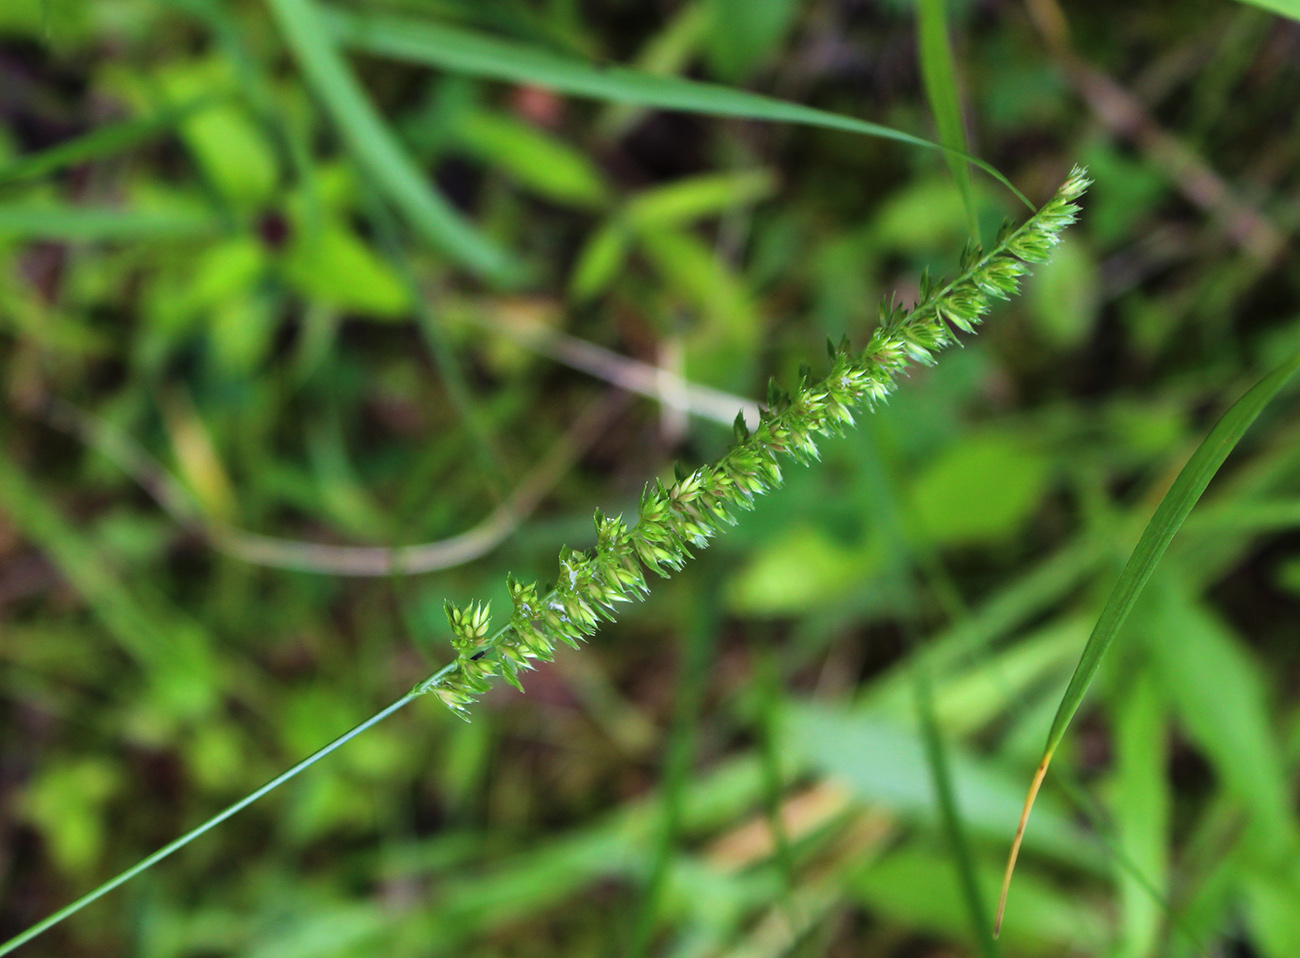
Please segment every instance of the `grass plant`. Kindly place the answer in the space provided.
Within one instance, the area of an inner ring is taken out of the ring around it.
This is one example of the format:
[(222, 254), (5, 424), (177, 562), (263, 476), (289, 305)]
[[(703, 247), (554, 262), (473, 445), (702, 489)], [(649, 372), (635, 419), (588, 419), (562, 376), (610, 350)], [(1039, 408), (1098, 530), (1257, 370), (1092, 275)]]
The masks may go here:
[[(350, 0), (13, 1), (0, 8), (0, 881), (0, 954), (244, 958), (599, 958), (816, 958), (820, 955), (1141, 958), (1300, 954), (1300, 721), (1294, 636), (1300, 625), (1300, 434), (1290, 382), (1299, 363), (1294, 98), (1300, 79), (1294, 0), (1158, 6), (698, 0), (649, 5), (529, 0), (369, 3)], [(1032, 208), (1076, 161), (1089, 169), (1088, 216), (1065, 233), (1086, 178), (1078, 167), (1042, 209)], [(829, 334), (835, 344), (816, 373), (802, 363)], [(987, 309), (1024, 291), (974, 338)]]
[[(808, 370), (788, 393), (772, 381), (756, 430), (749, 431), (740, 412), (735, 421), (736, 446), (715, 463), (679, 473), (671, 486), (658, 481), (645, 487), (634, 526), (596, 512), (597, 546), (592, 552), (561, 551), (556, 586), (547, 592), (509, 577), (508, 588), (514, 607), (509, 623), (493, 633), (488, 603), (445, 604), (456, 658), (401, 698), (225, 810), (42, 921), (0, 945), (0, 955), (7, 954), (193, 841), (423, 694), (434, 693), (456, 714), (468, 720), (470, 707), (497, 676), (523, 691), (520, 675), (534, 660), (551, 661), (562, 642), (576, 648), (624, 603), (643, 598), (648, 590), (642, 567), (664, 577), (682, 568), (694, 549), (703, 549), (724, 526), (736, 524), (733, 511), (753, 509), (754, 498), (781, 486), (784, 460), (807, 464), (818, 458), (817, 438), (840, 434), (854, 423), (854, 410), (886, 400), (898, 375), (913, 363), (932, 364), (938, 351), (955, 342), (957, 332), (973, 333), (995, 301), (1012, 297), (1030, 266), (1048, 261), (1064, 230), (1075, 221), (1088, 181), (1084, 170), (1076, 168), (1048, 202), (1017, 228), (1006, 223), (988, 252), (971, 243), (962, 255), (960, 274), (946, 282), (922, 277), (920, 299), (909, 309), (891, 299), (881, 305), (878, 325), (865, 347), (855, 351), (847, 341), (828, 345), (830, 372), (815, 381)], [(642, 921), (634, 939), (634, 953), (644, 953), (651, 927)]]

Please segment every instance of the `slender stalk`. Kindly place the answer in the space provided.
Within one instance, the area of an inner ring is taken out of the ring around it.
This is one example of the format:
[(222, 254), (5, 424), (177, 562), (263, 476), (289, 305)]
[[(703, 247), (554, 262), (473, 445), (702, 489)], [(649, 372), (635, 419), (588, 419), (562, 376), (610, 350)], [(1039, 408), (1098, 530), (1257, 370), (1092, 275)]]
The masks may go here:
[(1053, 753), (1048, 753), (1041, 761), (1032, 780), (1021, 814), (1005, 869), (993, 927), (993, 939), (999, 938), (1010, 884), (1015, 868), (1030, 813), (1047, 772)]
[[(23, 932), (0, 945), (0, 956), (6, 955), (182, 848), (322, 759), (349, 741), (380, 722), (412, 701), (418, 693), (411, 691), (381, 711), (370, 717), (262, 786), (203, 823)], [(436, 676), (427, 681), (433, 682)]]
[(946, 750), (935, 710), (931, 678), (923, 661), (914, 662), (914, 686), (923, 739), (943, 828), (949, 844), (957, 877), (981, 955), (985, 958), (999, 958), (1000, 953), (993, 930), (989, 925), (983, 895), (970, 844), (966, 836)]

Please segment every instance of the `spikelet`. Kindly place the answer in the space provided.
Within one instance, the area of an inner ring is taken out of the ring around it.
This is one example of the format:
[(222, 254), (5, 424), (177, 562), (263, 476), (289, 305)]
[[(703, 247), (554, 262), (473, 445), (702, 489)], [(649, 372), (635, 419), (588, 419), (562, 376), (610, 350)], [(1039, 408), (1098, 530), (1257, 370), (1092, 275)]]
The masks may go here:
[(1079, 211), (1075, 202), (1090, 184), (1083, 169), (1076, 167), (1054, 197), (1020, 227), (1003, 226), (990, 253), (969, 245), (962, 257), (959, 278), (939, 287), (924, 275), (919, 302), (910, 311), (889, 300), (881, 305), (879, 323), (864, 349), (854, 353), (846, 337), (839, 345), (828, 344), (832, 369), (821, 381), (811, 382), (807, 369), (791, 393), (771, 382), (759, 425), (751, 432), (738, 415), (733, 448), (716, 463), (678, 472), (671, 486), (657, 480), (644, 489), (634, 527), (596, 512), (597, 545), (589, 552), (562, 551), (556, 586), (541, 596), (536, 585), (507, 580), (513, 608), (508, 624), (491, 634), (489, 608), (480, 602), (461, 609), (446, 603), (457, 658), (454, 664), (416, 686), (414, 692), (435, 692), (457, 715), (468, 719), (468, 708), (498, 675), (522, 690), (519, 673), (537, 659), (549, 661), (560, 641), (575, 647), (594, 632), (601, 620), (612, 620), (618, 604), (644, 598), (648, 590), (642, 567), (667, 578), (727, 525), (735, 524), (734, 511), (751, 509), (754, 498), (782, 484), (781, 459), (807, 463), (818, 458), (817, 437), (840, 434), (854, 422), (854, 409), (883, 401), (893, 389), (896, 377), (913, 363), (933, 364), (936, 352), (956, 341), (956, 331), (973, 333), (995, 300), (1013, 297), (1030, 265), (1045, 262)]

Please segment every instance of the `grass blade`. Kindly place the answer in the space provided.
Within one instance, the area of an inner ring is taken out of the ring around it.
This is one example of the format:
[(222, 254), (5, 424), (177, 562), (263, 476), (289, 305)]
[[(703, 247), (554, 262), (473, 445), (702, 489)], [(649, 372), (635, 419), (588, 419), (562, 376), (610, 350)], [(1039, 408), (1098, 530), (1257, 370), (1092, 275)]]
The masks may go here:
[(973, 186), (968, 164), (957, 154), (968, 151), (961, 111), (955, 64), (947, 28), (946, 0), (917, 0), (918, 14), (918, 48), (923, 84), (941, 143), (955, 152), (947, 152), (944, 156), (962, 198), (972, 239), (979, 241), (978, 219)]
[(1295, 20), (1300, 22), (1300, 0), (1241, 0), (1239, 1), (1266, 11)]
[(200, 210), (161, 210), (119, 209), (44, 203), (25, 202), (20, 204), (0, 206), (0, 237), (14, 237), (26, 240), (76, 241), (141, 241), (209, 236), (217, 232), (219, 224), (216, 219)]
[(466, 268), (484, 277), (505, 282), (517, 275), (519, 268), (508, 254), (467, 222), (434, 190), (366, 96), (335, 44), (317, 6), (310, 0), (268, 0), (286, 40), (309, 83), (334, 120), (353, 153), (379, 187), (419, 234)]
[(917, 704), (921, 730), (934, 787), (941, 822), (953, 859), (953, 863), (961, 892), (981, 955), (985, 958), (999, 958), (1000, 951), (988, 922), (985, 900), (954, 788), (947, 754), (936, 714), (930, 677), (923, 664), (914, 662)]
[(1000, 928), (1008, 890), (1029, 815), (1052, 758), (1097, 671), (1101, 661), (1171, 541), (1215, 474), (1254, 420), (1300, 366), (1299, 351), (1253, 387), (1226, 412), (1186, 464), (1158, 506), (1108, 598), (1067, 687), (1051, 727), (1040, 763), (1031, 784), (1007, 863), (995, 924), (995, 936)]
[[(658, 76), (626, 68), (597, 66), (515, 42), (503, 40), (474, 31), (407, 17), (351, 13), (327, 6), (324, 19), (340, 42), (368, 53), (490, 79), (543, 86), (559, 93), (649, 108), (815, 126), (886, 139), (942, 152), (984, 170), (1032, 209), (1033, 205), (995, 167), (958, 149), (882, 125), (738, 89), (670, 76)], [(306, 0), (272, 0), (274, 6), (300, 5)]]
[(0, 185), (38, 178), (67, 167), (117, 154), (172, 129), (190, 116), (217, 102), (217, 97), (204, 96), (162, 111), (153, 116), (110, 124), (43, 150), (18, 157), (0, 167)]

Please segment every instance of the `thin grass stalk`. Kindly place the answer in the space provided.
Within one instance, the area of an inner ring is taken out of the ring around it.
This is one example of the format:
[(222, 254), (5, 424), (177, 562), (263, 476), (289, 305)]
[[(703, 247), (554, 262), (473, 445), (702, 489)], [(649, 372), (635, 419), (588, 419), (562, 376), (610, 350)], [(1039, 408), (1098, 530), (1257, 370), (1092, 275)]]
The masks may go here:
[(1089, 183), (1083, 170), (1076, 168), (1051, 200), (1016, 230), (1004, 225), (990, 253), (968, 244), (957, 278), (941, 286), (922, 276), (919, 303), (910, 311), (890, 300), (881, 305), (879, 324), (865, 348), (854, 352), (847, 341), (829, 347), (831, 372), (821, 380), (811, 381), (808, 369), (789, 394), (773, 382), (757, 428), (751, 432), (740, 415), (735, 422), (736, 445), (717, 462), (688, 471), (680, 468), (672, 485), (657, 481), (644, 488), (635, 526), (595, 513), (597, 544), (593, 551), (562, 550), (557, 584), (548, 590), (507, 577), (513, 608), (508, 623), (493, 632), (489, 604), (474, 602), (462, 608), (445, 603), (457, 658), (453, 670), (438, 680), (421, 683), (416, 690), (437, 694), (456, 714), (468, 719), (469, 707), (498, 676), (522, 691), (520, 672), (537, 660), (550, 661), (561, 641), (575, 648), (604, 621), (613, 620), (620, 604), (644, 598), (649, 590), (642, 568), (668, 578), (725, 526), (735, 524), (734, 511), (752, 509), (756, 497), (781, 485), (783, 459), (806, 463), (818, 458), (817, 437), (839, 434), (854, 423), (854, 409), (883, 401), (894, 388), (896, 377), (914, 363), (933, 364), (935, 352), (957, 341), (955, 330), (973, 332), (996, 298), (1009, 299), (1031, 264), (1044, 262), (1078, 212), (1075, 203)]

